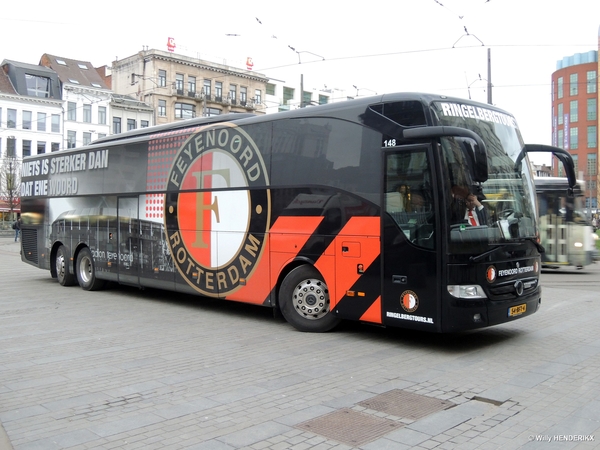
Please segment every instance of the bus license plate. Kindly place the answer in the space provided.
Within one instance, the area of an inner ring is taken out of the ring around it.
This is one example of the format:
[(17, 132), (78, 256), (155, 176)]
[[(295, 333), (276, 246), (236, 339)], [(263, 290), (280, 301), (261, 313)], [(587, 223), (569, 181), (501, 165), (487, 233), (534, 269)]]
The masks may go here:
[(526, 304), (522, 304), (520, 305), (514, 306), (509, 308), (508, 312), (508, 316), (511, 317), (520, 315), (526, 312)]

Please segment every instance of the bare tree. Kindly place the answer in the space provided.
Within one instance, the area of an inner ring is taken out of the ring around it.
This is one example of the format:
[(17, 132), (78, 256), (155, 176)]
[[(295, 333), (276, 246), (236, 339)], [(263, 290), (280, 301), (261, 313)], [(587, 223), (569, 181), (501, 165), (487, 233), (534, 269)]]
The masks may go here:
[(20, 175), (20, 162), (16, 157), (7, 155), (2, 158), (2, 162), (0, 166), (0, 195), (2, 199), (7, 205), (10, 210), (11, 217), (14, 217), (14, 211), (19, 209), (20, 199), (21, 178)]

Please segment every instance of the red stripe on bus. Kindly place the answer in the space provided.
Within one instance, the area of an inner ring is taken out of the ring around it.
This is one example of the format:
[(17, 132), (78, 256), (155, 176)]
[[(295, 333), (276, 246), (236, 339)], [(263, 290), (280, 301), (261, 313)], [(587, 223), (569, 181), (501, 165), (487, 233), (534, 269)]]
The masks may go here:
[(368, 309), (360, 318), (360, 321), (375, 323), (382, 323), (382, 316), (381, 297), (379, 296), (375, 301)]
[(323, 217), (314, 216), (310, 217), (280, 216), (275, 222), (271, 228), (264, 246), (262, 255), (252, 275), (247, 281), (246, 285), (228, 298), (233, 300), (256, 304), (263, 304), (274, 287), (280, 273), (284, 266), (295, 258), (323, 219)]
[[(361, 267), (364, 272), (376, 260), (380, 253), (380, 218), (356, 216), (351, 218), (332, 242), (325, 253), (316, 263), (316, 267), (322, 274), (329, 289), (331, 306), (332, 309), (346, 294), (349, 289), (354, 285), (361, 275)], [(335, 255), (333, 258), (327, 255)]]

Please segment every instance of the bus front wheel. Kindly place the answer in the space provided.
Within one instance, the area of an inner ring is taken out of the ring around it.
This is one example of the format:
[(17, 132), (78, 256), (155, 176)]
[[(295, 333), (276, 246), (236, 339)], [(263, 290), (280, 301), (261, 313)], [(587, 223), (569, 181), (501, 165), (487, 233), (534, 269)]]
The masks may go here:
[(92, 291), (102, 289), (106, 281), (97, 279), (93, 258), (91, 251), (87, 247), (82, 249), (81, 249), (77, 257), (76, 270), (77, 279), (81, 287), (85, 290)]
[(61, 245), (58, 249), (56, 255), (55, 261), (57, 278), (59, 283), (63, 286), (71, 286), (76, 284), (76, 279), (74, 275), (70, 273), (69, 268), (69, 256), (67, 250), (65, 246)]
[(329, 291), (319, 272), (311, 266), (303, 265), (292, 270), (283, 281), (279, 293), (279, 305), (283, 316), (290, 324), (300, 331), (315, 332), (325, 332), (334, 328), (341, 321), (331, 313), (330, 308)]

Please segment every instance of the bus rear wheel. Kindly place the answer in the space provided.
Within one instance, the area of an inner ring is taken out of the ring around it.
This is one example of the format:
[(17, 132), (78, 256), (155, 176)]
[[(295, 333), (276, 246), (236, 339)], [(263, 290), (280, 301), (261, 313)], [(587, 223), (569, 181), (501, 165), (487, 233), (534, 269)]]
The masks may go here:
[(90, 291), (102, 289), (105, 285), (105, 280), (100, 280), (96, 278), (95, 268), (92, 254), (89, 248), (85, 247), (79, 251), (76, 266), (76, 273), (79, 284), (84, 290)]
[(331, 313), (330, 308), (329, 291), (319, 272), (313, 266), (303, 265), (292, 270), (283, 281), (279, 293), (279, 305), (283, 316), (290, 324), (300, 331), (311, 332), (325, 332), (334, 328), (341, 321)]
[(65, 246), (61, 245), (58, 249), (56, 255), (55, 261), (56, 269), (56, 273), (58, 281), (62, 286), (71, 286), (76, 284), (76, 279), (74, 275), (70, 273), (69, 268), (69, 256), (67, 250)]

